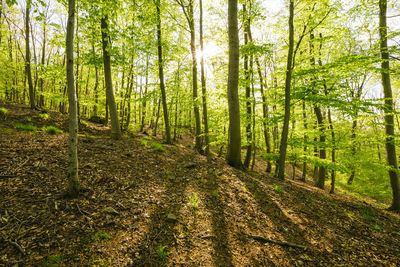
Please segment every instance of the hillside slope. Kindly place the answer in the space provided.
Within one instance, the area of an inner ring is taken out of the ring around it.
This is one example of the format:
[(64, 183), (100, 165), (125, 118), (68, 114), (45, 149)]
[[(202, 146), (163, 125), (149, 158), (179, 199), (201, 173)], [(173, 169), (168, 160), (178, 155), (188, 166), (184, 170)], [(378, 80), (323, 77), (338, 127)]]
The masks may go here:
[[(272, 266), (317, 265), (321, 266), (378, 265), (396, 266), (400, 261), (400, 219), (398, 215), (375, 208), (368, 204), (344, 195), (330, 195), (323, 191), (296, 181), (280, 181), (261, 173), (246, 173), (227, 166), (222, 158), (208, 159), (181, 145), (163, 145), (166, 151), (157, 151), (159, 140), (136, 134), (119, 141), (110, 140), (104, 127), (88, 123), (83, 125), (79, 144), (80, 176), (84, 190), (78, 199), (67, 199), (62, 196), (66, 185), (66, 150), (67, 134), (52, 135), (39, 131), (28, 132), (15, 130), (15, 123), (30, 123), (39, 127), (53, 125), (65, 130), (66, 119), (57, 113), (50, 113), (47, 118), (22, 106), (7, 106), (8, 112), (0, 121), (0, 266), (33, 266), (157, 266), (162, 265), (207, 266)], [(287, 243), (265, 243), (266, 239)], [(298, 248), (294, 244), (307, 247)]]

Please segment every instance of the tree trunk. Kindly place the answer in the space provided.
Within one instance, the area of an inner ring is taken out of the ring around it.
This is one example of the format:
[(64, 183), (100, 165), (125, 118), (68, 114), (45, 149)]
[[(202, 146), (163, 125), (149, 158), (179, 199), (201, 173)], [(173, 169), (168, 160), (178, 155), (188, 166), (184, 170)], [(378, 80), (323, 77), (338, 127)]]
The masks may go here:
[(29, 101), (31, 109), (35, 109), (36, 107), (34, 94), (34, 90), (32, 80), (31, 66), (30, 45), (30, 36), (29, 38), (30, 30), (30, 22), (29, 24), (30, 18), (30, 14), (31, 0), (28, 0), (26, 4), (25, 28), (25, 32), (26, 54), (25, 58), (26, 60), (25, 68), (28, 82), (29, 92)]
[[(252, 109), (250, 100), (251, 96), (250, 87), (250, 76), (249, 61), (249, 57), (246, 53), (244, 56), (244, 63), (245, 85), (246, 107), (246, 138), (247, 143), (246, 154), (243, 166), (246, 170), (249, 168), (252, 152), (252, 142), (253, 142), (252, 138), (251, 125)], [(244, 45), (248, 45), (248, 36), (250, 24), (249, 14), (247, 14), (246, 5), (245, 3), (243, 6), (243, 12), (245, 17), (244, 22)]]
[(69, 196), (76, 197), (79, 193), (80, 188), (80, 184), (78, 174), (78, 156), (77, 152), (78, 134), (77, 108), (77, 104), (74, 84), (74, 66), (73, 45), (74, 33), (75, 11), (75, 0), (68, 0), (68, 14), (67, 31), (66, 44), (67, 66), (67, 83), (68, 89), (69, 111), (69, 127), (68, 150), (68, 186), (67, 193)]
[(393, 116), (394, 110), (390, 77), (389, 55), (387, 41), (387, 24), (386, 20), (387, 6), (387, 0), (380, 0), (379, 3), (380, 12), (379, 21), (380, 45), (381, 57), (381, 68), (382, 82), (385, 101), (384, 109), (385, 119), (386, 139), (385, 144), (386, 142), (387, 157), (389, 168), (389, 173), (392, 190), (392, 204), (389, 210), (400, 210), (400, 187), (399, 178), (397, 173), (398, 169), (397, 163), (396, 150), (394, 142), (394, 118)]
[(282, 132), (280, 147), (280, 156), (278, 162), (278, 172), (277, 177), (283, 180), (285, 177), (285, 164), (287, 149), (287, 144), (289, 127), (290, 113), (291, 84), (292, 67), (293, 63), (294, 37), (294, 22), (293, 24), (294, 16), (294, 0), (290, 0), (289, 13), (290, 11), (289, 20), (289, 49), (288, 54), (286, 75), (285, 86), (285, 109), (284, 122)]
[(207, 96), (205, 72), (204, 61), (204, 52), (203, 31), (203, 13), (202, 0), (200, 0), (200, 36), (201, 58), (201, 78), (202, 92), (203, 114), (204, 131), (205, 151), (205, 155), (210, 155), (209, 140), (208, 117), (207, 110)]
[(146, 98), (148, 90), (148, 76), (149, 70), (148, 72), (149, 66), (149, 55), (147, 52), (146, 57), (146, 62), (145, 79), (145, 89), (144, 94), (143, 107), (143, 111), (141, 124), (140, 131), (143, 132), (145, 123), (146, 115), (146, 109), (147, 103)]
[[(171, 144), (171, 138), (169, 121), (167, 105), (166, 94), (164, 80), (164, 64), (162, 50), (162, 42), (161, 23), (160, 0), (156, 0), (157, 18), (157, 32), (158, 60), (158, 64), (159, 76), (161, 96), (162, 103), (163, 109), (164, 120), (166, 135), (166, 142), (167, 144)], [(195, 94), (195, 86), (193, 86), (193, 91)], [(197, 87), (196, 89), (196, 94), (197, 92)]]
[(103, 50), (104, 72), (106, 87), (107, 100), (110, 114), (111, 122), (111, 138), (116, 139), (121, 139), (121, 134), (118, 117), (118, 114), (115, 101), (112, 82), (111, 71), (111, 63), (110, 52), (109, 54), (110, 49), (108, 29), (108, 16), (104, 15), (101, 19), (102, 41)]
[[(304, 143), (303, 150), (304, 154), (302, 155), (306, 156), (307, 152), (307, 147), (306, 143), (308, 139), (307, 132), (308, 125), (307, 124), (306, 107), (304, 99), (302, 105), (303, 119), (303, 123), (305, 132), (304, 135)], [(303, 162), (302, 174), (301, 181), (305, 182), (306, 181), (307, 171), (307, 163), (305, 159)]]
[[(331, 131), (332, 145), (333, 145), (331, 155), (332, 159), (332, 163), (335, 163), (336, 161), (336, 139), (331, 116), (331, 110), (332, 109), (328, 108), (328, 113), (329, 127)], [(336, 172), (337, 171), (333, 170), (331, 172), (331, 185), (330, 192), (332, 195), (335, 191), (335, 184)]]
[(228, 82), (227, 90), (229, 114), (229, 140), (227, 150), (227, 161), (230, 165), (238, 168), (242, 166), (241, 159), (241, 143), (240, 120), (240, 111), (238, 93), (239, 67), (239, 48), (238, 25), (238, 20), (237, 16), (238, 10), (238, 0), (228, 0), (228, 26), (229, 48)]

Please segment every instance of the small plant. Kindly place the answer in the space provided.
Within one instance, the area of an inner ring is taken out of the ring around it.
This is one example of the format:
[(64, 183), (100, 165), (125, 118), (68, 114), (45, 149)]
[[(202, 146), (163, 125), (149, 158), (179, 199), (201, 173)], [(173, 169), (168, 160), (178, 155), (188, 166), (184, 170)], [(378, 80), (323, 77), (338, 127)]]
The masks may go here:
[(196, 193), (192, 194), (194, 195), (189, 196), (189, 199), (191, 207), (195, 210), (199, 209), (198, 208), (199, 203), (200, 201)]
[(253, 190), (255, 187), (254, 183), (250, 183), (248, 186), (250, 190)]
[(164, 246), (160, 245), (159, 246), (157, 250), (158, 257), (161, 262), (165, 262), (167, 258), (169, 253), (167, 251), (168, 246)]
[(374, 216), (374, 214), (372, 210), (368, 209), (364, 208), (366, 209), (361, 209), (361, 213), (365, 220), (372, 222), (376, 222), (377, 220)]
[(43, 131), (49, 134), (55, 135), (63, 132), (63, 131), (54, 126), (50, 126), (46, 127), (43, 127)]
[(29, 131), (36, 131), (37, 129), (37, 127), (33, 125), (29, 124), (16, 123), (15, 125), (14, 125), (16, 129), (20, 130)]
[(274, 188), (275, 191), (280, 194), (281, 192), (282, 194), (283, 189), (284, 188), (280, 185), (275, 185)]
[(40, 112), (39, 117), (45, 120), (47, 120), (49, 117), (48, 113), (41, 113)]
[(152, 148), (156, 151), (159, 152), (165, 152), (166, 150), (161, 144), (153, 142), (154, 143), (151, 143)]
[(94, 233), (94, 237), (95, 241), (98, 241), (111, 239), (111, 237), (108, 233), (100, 231)]
[(142, 139), (149, 141), (153, 140), (152, 139), (151, 137), (147, 136), (146, 136)]
[(381, 229), (381, 227), (379, 225), (375, 224), (374, 223), (373, 227), (375, 230), (380, 231)]
[(218, 189), (214, 189), (216, 190), (213, 190), (212, 195), (217, 198), (219, 197), (219, 193)]
[(172, 181), (175, 180), (175, 176), (170, 173), (170, 171), (166, 170), (166, 172), (165, 173), (167, 178)]
[(141, 145), (146, 146), (147, 146), (148, 141), (146, 139), (142, 139), (141, 141)]
[(2, 107), (1, 109), (0, 107), (0, 116), (4, 116), (8, 111), (7, 109)]
[(40, 266), (47, 267), (54, 267), (61, 266), (61, 265), (63, 258), (62, 256), (58, 255), (49, 255), (41, 262)]

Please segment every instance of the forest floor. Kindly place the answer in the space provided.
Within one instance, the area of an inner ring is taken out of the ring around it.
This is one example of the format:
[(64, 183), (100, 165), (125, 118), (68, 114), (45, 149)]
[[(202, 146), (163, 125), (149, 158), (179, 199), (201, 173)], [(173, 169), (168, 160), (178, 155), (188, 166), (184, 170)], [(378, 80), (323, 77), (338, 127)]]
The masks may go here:
[[(39, 127), (53, 125), (66, 131), (67, 122), (66, 117), (51, 111), (48, 118), (26, 107), (0, 104), (8, 109), (8, 113), (0, 119), (0, 266), (226, 266), (375, 266), (379, 265), (396, 266), (400, 261), (400, 216), (341, 193), (332, 194), (301, 182), (292, 180), (280, 181), (262, 172), (245, 172), (229, 167), (222, 158), (213, 157), (208, 159), (184, 145), (163, 145), (165, 152), (157, 151), (159, 139), (133, 132), (117, 142), (108, 138), (109, 129), (86, 121), (81, 126), (79, 145), (80, 177), (83, 188), (80, 198), (64, 199), (67, 168), (67, 133), (51, 135), (39, 130), (30, 132), (16, 130), (15, 123), (29, 123)], [(286, 243), (270, 243), (267, 239)], [(305, 247), (293, 247), (294, 243)]]

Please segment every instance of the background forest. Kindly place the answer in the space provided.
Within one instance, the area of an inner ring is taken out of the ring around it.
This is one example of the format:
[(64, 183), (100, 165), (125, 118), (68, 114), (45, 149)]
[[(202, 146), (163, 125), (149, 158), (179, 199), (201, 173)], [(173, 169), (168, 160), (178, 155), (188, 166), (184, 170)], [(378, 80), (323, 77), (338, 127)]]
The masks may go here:
[[(278, 172), (274, 162), (278, 162), (285, 108), (290, 110), (287, 145), (286, 176), (310, 177), (322, 188), (328, 179), (335, 181), (343, 189), (388, 203), (392, 197), (385, 148), (384, 97), (381, 82), (381, 62), (379, 20), (379, 5), (377, 1), (303, 0), (294, 2), (292, 62), (289, 67), (291, 71), (291, 104), (285, 106), (285, 82), (288, 67), (289, 33), (289, 1), (272, 1), (246, 0), (239, 3), (240, 70), (239, 77), (239, 92), (241, 139), (244, 169), (252, 169), (257, 157), (268, 162), (267, 172)], [(227, 90), (229, 50), (226, 1), (171, 0), (167, 1), (147, 0), (119, 1), (83, 0), (76, 3), (74, 51), (74, 76), (79, 118), (106, 124), (111, 120), (113, 135), (118, 138), (121, 130), (144, 131), (151, 135), (162, 134), (169, 143), (189, 134), (195, 138), (194, 148), (201, 153), (225, 154), (227, 150), (229, 121)], [(0, 98), (14, 103), (29, 104), (34, 108), (68, 113), (68, 93), (66, 81), (66, 55), (65, 40), (67, 24), (67, 2), (50, 0), (26, 1), (1, 0), (0, 19)], [(387, 14), (390, 72), (393, 91), (395, 133), (400, 130), (398, 111), (400, 75), (400, 3), (389, 0)], [(107, 101), (115, 102), (115, 107), (108, 108)], [(111, 69), (104, 66), (110, 59)], [(394, 143), (399, 146), (397, 133)]]

